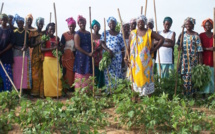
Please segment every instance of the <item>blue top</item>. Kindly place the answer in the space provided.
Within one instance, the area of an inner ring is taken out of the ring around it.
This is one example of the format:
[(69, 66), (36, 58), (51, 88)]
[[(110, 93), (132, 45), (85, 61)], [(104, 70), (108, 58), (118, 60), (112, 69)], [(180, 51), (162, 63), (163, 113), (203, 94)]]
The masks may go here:
[[(79, 74), (92, 74), (92, 57), (90, 57), (84, 54), (77, 50), (76, 49), (75, 61), (73, 70), (75, 70), (73, 71)], [(77, 31), (76, 34), (78, 34), (80, 37), (80, 47), (84, 50), (89, 53), (91, 52), (91, 36), (89, 32), (87, 33), (83, 33), (79, 31)]]
[[(12, 44), (13, 46), (14, 36), (13, 31), (9, 28), (6, 29), (0, 28), (0, 51), (2, 51), (7, 47), (8, 47), (9, 44)], [(1, 56), (0, 54), (0, 60), (3, 62), (1, 63), (8, 64), (12, 64), (13, 62), (13, 53), (12, 48), (2, 54)]]

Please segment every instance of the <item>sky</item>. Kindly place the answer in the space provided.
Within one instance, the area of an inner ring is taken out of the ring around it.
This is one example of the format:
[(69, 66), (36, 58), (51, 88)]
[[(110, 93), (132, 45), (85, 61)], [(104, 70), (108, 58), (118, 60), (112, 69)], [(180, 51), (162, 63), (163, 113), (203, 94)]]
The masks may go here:
[[(52, 12), (52, 23), (55, 19), (54, 14), (53, 2), (56, 6), (57, 18), (57, 26), (58, 36), (61, 36), (64, 32), (68, 31), (67, 24), (65, 20), (69, 17), (73, 17), (76, 21), (78, 15), (83, 15), (87, 20), (87, 25), (86, 27), (89, 31), (89, 8), (91, 5), (91, 18), (99, 21), (101, 25), (100, 33), (104, 31), (104, 17), (106, 20), (111, 16), (115, 17), (120, 22), (117, 9), (119, 8), (121, 15), (123, 21), (128, 22), (131, 18), (135, 18), (139, 16), (141, 12), (141, 6), (143, 6), (143, 13), (145, 9), (145, 0), (4, 0), (0, 2), (4, 2), (3, 13), (15, 15), (16, 13), (23, 17), (27, 16), (30, 12), (34, 18), (32, 26), (36, 28), (35, 21), (37, 17), (41, 17), (45, 18), (45, 24), (49, 24), (50, 12)], [(184, 21), (188, 17), (192, 17), (196, 19), (196, 23), (194, 31), (200, 33), (204, 31), (201, 26), (202, 20), (209, 18), (213, 19), (213, 10), (215, 7), (215, 0), (155, 0), (156, 5), (156, 9), (158, 30), (163, 30), (163, 21), (164, 17), (168, 16), (172, 17), (173, 21), (172, 25), (171, 30), (176, 32), (177, 38), (181, 31), (181, 27)], [(153, 0), (148, 0), (146, 18), (154, 18), (154, 11)], [(75, 29), (77, 30), (79, 29), (78, 24)], [(108, 29), (108, 26), (105, 27)]]

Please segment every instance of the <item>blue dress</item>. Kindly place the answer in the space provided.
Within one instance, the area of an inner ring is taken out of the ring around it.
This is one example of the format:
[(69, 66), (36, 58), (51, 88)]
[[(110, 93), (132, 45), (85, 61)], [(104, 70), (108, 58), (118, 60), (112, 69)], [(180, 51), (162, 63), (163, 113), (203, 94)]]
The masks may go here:
[[(114, 79), (115, 81), (120, 78), (123, 78), (122, 66), (122, 62), (123, 58), (122, 59), (122, 54), (121, 50), (124, 48), (124, 44), (122, 35), (120, 32), (118, 35), (114, 36), (109, 33), (109, 31), (106, 31), (106, 46), (114, 53), (114, 57), (112, 59), (111, 63), (108, 67), (109, 72), (110, 76), (110, 79)], [(107, 70), (104, 70), (105, 78), (105, 84), (108, 85), (109, 85), (108, 76)], [(104, 40), (104, 33), (103, 31), (101, 38), (101, 40)], [(113, 87), (113, 84), (111, 81), (112, 85)]]
[[(88, 74), (92, 74), (92, 57), (90, 57), (77, 50), (76, 49), (75, 61), (73, 70), (75, 71), (73, 72), (83, 75)], [(89, 32), (87, 33), (83, 33), (79, 31), (77, 31), (76, 34), (78, 34), (80, 37), (80, 47), (84, 50), (89, 53), (91, 52), (91, 36)]]

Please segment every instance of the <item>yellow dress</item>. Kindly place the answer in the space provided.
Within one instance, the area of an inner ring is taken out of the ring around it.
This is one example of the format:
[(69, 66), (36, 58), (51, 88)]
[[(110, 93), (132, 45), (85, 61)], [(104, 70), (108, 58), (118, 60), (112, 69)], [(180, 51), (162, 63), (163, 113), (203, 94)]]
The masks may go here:
[(150, 51), (152, 47), (152, 43), (151, 36), (152, 31), (151, 30), (147, 30), (146, 34), (143, 36), (136, 36), (137, 30), (133, 30), (131, 33), (132, 37), (130, 47), (130, 57), (132, 72), (133, 81), (133, 85), (134, 91), (139, 92), (141, 96), (150, 94), (154, 92), (154, 88), (153, 69), (153, 64), (152, 59), (153, 55), (150, 54)]

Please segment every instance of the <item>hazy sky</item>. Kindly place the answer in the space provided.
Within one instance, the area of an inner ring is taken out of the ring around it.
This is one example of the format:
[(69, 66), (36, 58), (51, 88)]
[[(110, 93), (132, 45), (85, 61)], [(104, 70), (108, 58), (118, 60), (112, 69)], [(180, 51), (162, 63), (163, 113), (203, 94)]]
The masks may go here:
[[(119, 7), (123, 21), (128, 21), (132, 18), (139, 16), (141, 11), (141, 6), (145, 7), (145, 0), (54, 0), (3, 0), (4, 4), (3, 13), (15, 15), (16, 13), (23, 17), (24, 17), (31, 12), (34, 18), (33, 25), (35, 28), (35, 18), (40, 17), (45, 17), (45, 24), (49, 24), (49, 16), (52, 11), (52, 21), (54, 22), (53, 2), (55, 2), (57, 11), (58, 31), (58, 36), (62, 36), (60, 35), (68, 30), (67, 26), (66, 19), (72, 16), (75, 20), (79, 14), (84, 16), (87, 20), (87, 28), (89, 31), (89, 6), (91, 6), (92, 14), (92, 20), (96, 19), (100, 22), (101, 26), (100, 34), (103, 30), (104, 23), (103, 19), (106, 18), (106, 20), (109, 16), (113, 16), (119, 21), (117, 9)], [(195, 26), (195, 29), (198, 33), (203, 32), (203, 28), (201, 27), (201, 23), (204, 19), (209, 18), (213, 18), (213, 9), (215, 6), (215, 0), (156, 0), (156, 5), (158, 26), (158, 30), (163, 30), (163, 24), (162, 24), (164, 17), (169, 16), (173, 18), (173, 24), (171, 29), (176, 32), (177, 37), (181, 31), (181, 27), (185, 18), (190, 17), (195, 18), (197, 22)], [(147, 14), (147, 18), (154, 17), (154, 13), (153, 0), (148, 0)], [(78, 24), (75, 30), (79, 29)]]

